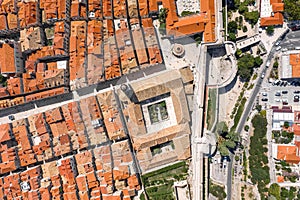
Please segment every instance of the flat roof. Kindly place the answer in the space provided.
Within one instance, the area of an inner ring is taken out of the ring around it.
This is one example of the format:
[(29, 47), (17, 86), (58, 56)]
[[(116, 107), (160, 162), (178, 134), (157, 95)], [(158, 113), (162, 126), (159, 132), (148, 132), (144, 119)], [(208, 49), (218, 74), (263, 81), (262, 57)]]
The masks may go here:
[(261, 0), (260, 16), (261, 18), (266, 17), (270, 17), (272, 13), (272, 6), (270, 2), (270, 0)]

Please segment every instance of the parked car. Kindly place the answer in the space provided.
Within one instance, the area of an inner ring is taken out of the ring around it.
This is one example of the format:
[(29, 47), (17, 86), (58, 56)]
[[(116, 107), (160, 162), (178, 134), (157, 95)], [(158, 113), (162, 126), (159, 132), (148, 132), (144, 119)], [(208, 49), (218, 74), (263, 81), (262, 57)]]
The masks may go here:
[(275, 96), (281, 96), (280, 90), (279, 92), (278, 90), (275, 94)]
[(282, 81), (279, 80), (275, 80), (272, 85), (275, 86), (273, 85), (277, 85)]
[(295, 94), (299, 94), (300, 92), (299, 90), (294, 91)]
[(266, 92), (262, 92), (262, 96), (267, 96), (267, 93)]
[(281, 40), (278, 40), (275, 44), (275, 46), (278, 46), (280, 44)]
[(282, 90), (282, 94), (288, 94), (288, 91), (284, 90), (283, 92)]
[(268, 101), (268, 99), (266, 98), (262, 98), (262, 101)]

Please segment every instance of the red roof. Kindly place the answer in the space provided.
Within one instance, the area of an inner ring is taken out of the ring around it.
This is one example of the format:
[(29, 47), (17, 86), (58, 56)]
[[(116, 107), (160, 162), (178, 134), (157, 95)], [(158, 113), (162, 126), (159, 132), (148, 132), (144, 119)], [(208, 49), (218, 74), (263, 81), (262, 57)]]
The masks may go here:
[(299, 153), (298, 152), (298, 148), (297, 146), (279, 145), (278, 146), (277, 155), (277, 159), (281, 160), (285, 160), (286, 162), (291, 163), (298, 164), (300, 161)]

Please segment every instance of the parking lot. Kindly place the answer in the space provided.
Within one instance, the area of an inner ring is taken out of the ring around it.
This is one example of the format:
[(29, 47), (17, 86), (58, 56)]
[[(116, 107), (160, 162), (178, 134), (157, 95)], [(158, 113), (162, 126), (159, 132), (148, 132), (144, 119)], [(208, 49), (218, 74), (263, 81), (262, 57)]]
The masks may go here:
[(283, 41), (280, 42), (280, 47), (281, 45), (282, 49), (286, 48), (287, 49), (295, 49), (296, 47), (300, 47), (300, 39), (299, 41), (300, 36), (300, 32), (299, 30), (297, 31), (291, 31), (288, 33), (287, 34)]
[(227, 175), (227, 171), (228, 171), (227, 167), (228, 163), (227, 160), (222, 160), (220, 155), (217, 155), (213, 157), (211, 161), (210, 168), (211, 169), (210, 171), (212, 179), (221, 183), (226, 184), (227, 178), (226, 180)]
[(259, 95), (259, 101), (260, 105), (266, 105), (264, 106), (271, 105), (279, 106), (282, 105), (300, 105), (299, 96), (300, 98), (300, 86), (291, 85), (285, 84), (274, 85), (270, 83), (269, 83), (263, 87)]

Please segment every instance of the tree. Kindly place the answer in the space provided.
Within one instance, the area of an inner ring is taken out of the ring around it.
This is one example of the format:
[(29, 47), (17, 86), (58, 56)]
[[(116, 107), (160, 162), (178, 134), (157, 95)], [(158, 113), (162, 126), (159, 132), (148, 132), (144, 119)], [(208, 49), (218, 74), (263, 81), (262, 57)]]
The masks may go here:
[(243, 22), (243, 16), (241, 14), (239, 17), (239, 24), (242, 24)]
[(247, 53), (248, 54), (245, 54), (238, 59), (238, 74), (242, 80), (246, 81), (246, 82), (250, 80), (253, 70), (253, 69), (256, 65), (255, 59), (252, 55)]
[(235, 161), (239, 161), (239, 156), (236, 155), (235, 157)]
[(249, 126), (247, 124), (244, 128), (244, 129), (247, 133), (249, 130)]
[(222, 143), (218, 145), (218, 149), (222, 157), (223, 156), (229, 156), (229, 152), (228, 149), (224, 143), (225, 142)]
[(260, 112), (262, 110), (262, 106), (260, 105), (256, 105), (256, 107), (255, 107), (258, 112)]
[(238, 49), (237, 48), (236, 55), (238, 58), (242, 55), (242, 50)]
[(284, 122), (284, 127), (287, 128), (289, 127), (289, 122), (287, 121)]
[(272, 195), (273, 196), (278, 200), (280, 199), (280, 194), (281, 190), (280, 186), (276, 183), (274, 183), (270, 185), (269, 191), (268, 192), (270, 197)]
[(239, 6), (238, 11), (240, 14), (244, 14), (244, 13), (248, 12), (248, 6), (243, 3)]
[(282, 131), (281, 135), (284, 137), (287, 137), (288, 133), (286, 131)]
[(165, 35), (166, 33), (166, 23), (160, 23), (159, 30), (160, 34)]
[(239, 142), (239, 135), (235, 132), (231, 132), (226, 135), (226, 139), (227, 139), (231, 140), (235, 142)]
[(285, 188), (284, 187), (282, 188), (281, 189), (280, 195), (282, 199), (286, 199), (289, 195), (289, 191)]
[(248, 31), (247, 26), (243, 26), (243, 32), (247, 32)]
[(251, 70), (249, 68), (245, 67), (240, 67), (238, 71), (238, 74), (242, 80), (248, 82), (250, 80), (251, 76)]
[(277, 69), (279, 65), (278, 61), (275, 61), (273, 65), (273, 68), (276, 69)]
[(244, 15), (246, 21), (250, 22), (251, 25), (255, 25), (258, 21), (259, 17), (259, 12), (257, 11), (253, 11), (251, 12), (246, 12)]
[(182, 11), (181, 16), (182, 17), (189, 16), (194, 14), (196, 13), (189, 11), (184, 11), (186, 10)]
[(229, 32), (228, 35), (228, 39), (231, 41), (235, 42), (236, 41), (236, 37), (235, 33), (233, 33)]
[(269, 35), (273, 35), (274, 31), (274, 26), (272, 25), (273, 26), (268, 26), (266, 29), (266, 33)]
[(227, 135), (228, 131), (228, 127), (225, 121), (222, 121), (218, 123), (216, 127), (216, 131), (219, 135), (223, 135), (221, 134), (226, 133)]
[(159, 13), (158, 18), (160, 23), (166, 23), (166, 18), (168, 14), (168, 8), (161, 8), (159, 11)]
[(299, 1), (295, 0), (285, 0), (284, 3), (284, 11), (287, 16), (288, 16), (288, 20), (299, 20), (300, 18), (300, 10)]
[(234, 149), (236, 147), (236, 143), (235, 142), (231, 140), (228, 140), (224, 142), (227, 148)]
[(230, 21), (228, 24), (228, 32), (235, 33), (236, 33), (236, 32), (238, 25), (236, 21)]
[(166, 18), (168, 14), (168, 9), (166, 8), (161, 8), (159, 12), (158, 18), (160, 23), (159, 30), (160, 34), (165, 35), (166, 33)]
[(256, 56), (258, 57), (255, 57), (255, 67), (260, 67), (262, 65), (263, 61), (260, 56)]

